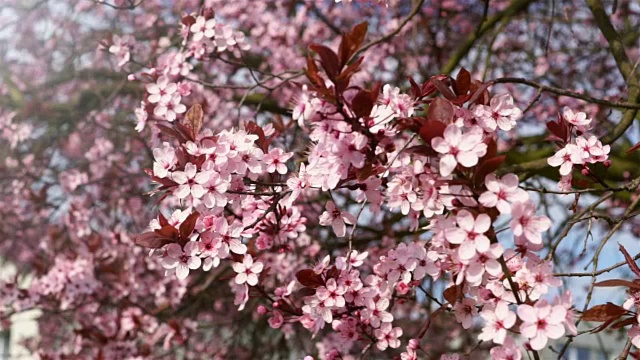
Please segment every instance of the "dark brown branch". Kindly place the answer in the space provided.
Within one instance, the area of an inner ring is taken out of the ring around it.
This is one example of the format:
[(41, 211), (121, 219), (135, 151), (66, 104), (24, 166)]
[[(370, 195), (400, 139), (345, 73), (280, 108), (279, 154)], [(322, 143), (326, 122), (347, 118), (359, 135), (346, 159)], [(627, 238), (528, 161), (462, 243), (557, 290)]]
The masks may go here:
[(633, 109), (640, 109), (640, 104), (636, 103), (622, 102), (616, 102), (598, 98), (576, 92), (542, 84), (522, 78), (504, 77), (491, 81), (492, 83), (497, 84), (503, 83), (504, 84), (511, 83), (522, 84), (537, 88), (543, 92), (549, 92), (557, 95), (570, 97), (601, 105), (618, 108)]

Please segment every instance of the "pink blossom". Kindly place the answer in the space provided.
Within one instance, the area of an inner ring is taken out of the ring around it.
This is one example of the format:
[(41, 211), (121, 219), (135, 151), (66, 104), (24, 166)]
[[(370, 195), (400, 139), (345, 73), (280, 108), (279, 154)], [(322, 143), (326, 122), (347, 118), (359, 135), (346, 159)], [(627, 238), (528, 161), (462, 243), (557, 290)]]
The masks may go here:
[(381, 323), (389, 323), (393, 321), (393, 315), (387, 311), (390, 304), (389, 300), (386, 298), (380, 298), (373, 307), (367, 307), (361, 311), (361, 319), (364, 321), (368, 321), (370, 325), (375, 328), (380, 327)]
[(480, 315), (485, 321), (485, 325), (482, 329), (482, 333), (479, 335), (479, 339), (483, 341), (492, 341), (497, 344), (503, 344), (507, 334), (507, 330), (511, 328), (515, 323), (516, 319), (516, 314), (509, 310), (507, 301), (498, 301), (495, 306), (489, 305), (485, 305), (485, 308), (481, 311)]
[(243, 225), (238, 221), (234, 221), (230, 226), (225, 218), (219, 218), (216, 222), (214, 236), (219, 237), (222, 243), (220, 253), (222, 258), (228, 256), (229, 252), (230, 251), (236, 254), (242, 255), (247, 252), (247, 248), (239, 239), (243, 229)]
[(181, 103), (181, 96), (177, 95), (173, 95), (168, 101), (159, 103), (154, 109), (154, 115), (161, 117), (164, 117), (167, 121), (172, 122), (176, 119), (178, 114), (183, 114), (186, 110), (186, 106)]
[(490, 352), (492, 359), (497, 360), (521, 360), (522, 358), (521, 352), (519, 348), (511, 337), (507, 336), (502, 346), (498, 346), (491, 349)]
[(198, 269), (201, 264), (201, 260), (198, 256), (200, 243), (191, 241), (184, 245), (184, 249), (179, 245), (174, 243), (166, 246), (165, 250), (166, 254), (162, 259), (162, 265), (168, 270), (174, 269), (177, 277), (182, 280), (188, 276), (190, 270)]
[(576, 139), (576, 145), (582, 152), (582, 157), (584, 161), (590, 163), (603, 162), (608, 159), (608, 155), (610, 151), (610, 145), (603, 145), (600, 141), (596, 136), (591, 135), (587, 138), (579, 135)]
[(153, 167), (154, 175), (160, 178), (164, 178), (168, 175), (169, 171), (173, 170), (177, 162), (177, 159), (175, 155), (175, 150), (171, 147), (169, 143), (164, 142), (162, 148), (157, 148), (153, 149), (153, 153), (155, 161)]
[(582, 152), (579, 147), (573, 144), (567, 144), (565, 147), (559, 150), (551, 157), (547, 161), (550, 166), (555, 167), (560, 166), (560, 175), (565, 176), (569, 175), (574, 165), (578, 165), (584, 163)]
[(345, 300), (343, 296), (347, 290), (344, 286), (337, 284), (336, 279), (329, 279), (325, 286), (320, 286), (316, 291), (316, 295), (318, 299), (323, 302), (324, 306), (331, 308), (331, 307), (335, 307), (340, 308), (345, 306)]
[(171, 179), (180, 185), (176, 188), (174, 193), (178, 198), (183, 199), (190, 195), (199, 199), (208, 191), (203, 185), (209, 181), (210, 174), (207, 172), (199, 172), (196, 166), (191, 163), (186, 163), (184, 171), (176, 171), (171, 174)]
[(469, 329), (471, 326), (474, 318), (477, 317), (478, 313), (476, 306), (476, 301), (470, 298), (466, 297), (463, 300), (458, 302), (454, 305), (453, 310), (456, 320), (461, 324), (464, 329)]
[(378, 341), (376, 344), (377, 348), (382, 351), (389, 347), (394, 348), (398, 348), (401, 343), (399, 339), (403, 332), (401, 328), (397, 327), (394, 328), (390, 322), (386, 322), (381, 324), (380, 328), (375, 330), (374, 334)]
[(487, 251), (479, 252), (469, 260), (465, 261), (467, 266), (465, 278), (471, 285), (478, 285), (482, 282), (484, 274), (486, 273), (495, 278), (502, 276), (502, 268), (497, 259), (503, 254), (503, 247), (499, 243), (491, 244), (491, 246)]
[(108, 51), (113, 54), (117, 55), (118, 61), (117, 66), (121, 67), (128, 63), (130, 59), (130, 53), (131, 49), (135, 43), (135, 38), (129, 35), (124, 35), (121, 37), (117, 35), (113, 35), (113, 42)]
[(248, 254), (245, 254), (242, 263), (236, 262), (232, 264), (233, 269), (237, 274), (234, 281), (238, 284), (242, 284), (246, 283), (250, 286), (255, 286), (258, 282), (258, 275), (263, 271), (264, 264), (260, 262), (254, 262), (252, 256)]
[(169, 82), (169, 79), (165, 76), (160, 76), (155, 83), (147, 84), (146, 87), (147, 92), (151, 95), (146, 99), (152, 104), (157, 103), (166, 103), (170, 102), (178, 88), (176, 83)]
[(344, 212), (338, 209), (332, 201), (328, 201), (326, 205), (326, 211), (320, 216), (319, 221), (320, 225), (326, 226), (327, 225), (331, 225), (337, 237), (344, 237), (346, 233), (346, 227), (345, 223), (353, 225), (357, 220), (355, 216), (347, 212)]
[(527, 201), (512, 204), (512, 219), (509, 224), (515, 236), (519, 236), (523, 235), (527, 240), (533, 244), (541, 244), (542, 242), (541, 233), (549, 229), (551, 224), (550, 220), (545, 216), (535, 216), (535, 204), (531, 201)]
[(516, 125), (516, 121), (522, 117), (522, 111), (514, 105), (513, 98), (508, 94), (501, 95), (492, 97), (489, 106), (481, 105), (477, 105), (473, 110), (475, 116), (483, 128), (487, 131), (496, 131), (496, 126), (502, 130), (507, 131), (511, 130)]
[(486, 155), (487, 145), (482, 142), (483, 136), (482, 128), (474, 127), (463, 134), (461, 129), (452, 123), (446, 128), (442, 137), (435, 137), (432, 141), (431, 145), (435, 151), (443, 155), (440, 159), (440, 174), (443, 176), (449, 176), (458, 164), (467, 167), (475, 166), (478, 162), (479, 158)]
[(484, 234), (491, 227), (491, 218), (486, 214), (480, 214), (474, 219), (473, 215), (468, 211), (464, 209), (458, 212), (456, 216), (457, 227), (446, 229), (445, 232), (446, 240), (453, 244), (459, 244), (458, 253), (461, 259), (470, 259), (478, 252), (484, 252), (490, 249), (490, 240)]
[(285, 153), (282, 149), (278, 148), (274, 148), (268, 153), (264, 155), (262, 160), (266, 166), (266, 171), (270, 173), (278, 172), (280, 174), (286, 174), (287, 170), (286, 164), (287, 160), (291, 158), (293, 154), (289, 152)]
[(281, 328), (284, 323), (284, 318), (281, 312), (276, 310), (274, 310), (271, 317), (268, 320), (269, 326), (274, 329), (278, 329)]
[(557, 296), (554, 300), (553, 305), (556, 306), (563, 306), (566, 310), (566, 315), (563, 321), (566, 331), (570, 334), (574, 336), (578, 334), (576, 326), (575, 312), (573, 309), (573, 297), (570, 291), (565, 291), (561, 296)]
[(364, 252), (360, 253), (356, 250), (352, 250), (347, 257), (336, 257), (336, 267), (339, 269), (344, 270), (350, 267), (358, 267), (364, 264), (364, 260), (368, 257), (368, 252)]
[(510, 203), (527, 201), (529, 197), (525, 190), (518, 188), (519, 180), (516, 174), (505, 174), (500, 180), (493, 174), (488, 174), (485, 179), (485, 184), (487, 188), (486, 192), (482, 193), (478, 200), (484, 207), (495, 207), (499, 210), (501, 214), (511, 214), (511, 207)]
[(564, 335), (565, 330), (562, 323), (566, 315), (566, 309), (561, 306), (552, 306), (544, 299), (539, 301), (533, 306), (525, 304), (518, 305), (518, 315), (523, 322), (520, 327), (521, 334), (530, 339), (529, 343), (533, 350), (540, 350), (544, 348), (547, 343), (548, 339), (558, 339)]
[(215, 32), (214, 30), (217, 23), (215, 19), (207, 19), (203, 16), (198, 16), (194, 24), (190, 26), (190, 31), (195, 34), (193, 36), (193, 41), (201, 41), (205, 37), (210, 38), (214, 36)]
[(321, 109), (322, 103), (320, 99), (316, 98), (314, 94), (308, 91), (307, 85), (303, 85), (302, 90), (300, 94), (300, 98), (293, 109), (292, 115), (292, 119), (298, 122), (299, 126), (303, 127), (305, 121), (309, 121), (317, 111)]
[(574, 113), (570, 108), (566, 107), (563, 110), (562, 116), (564, 120), (573, 125), (579, 130), (585, 132), (592, 120), (586, 117), (588, 116), (583, 112), (578, 112)]

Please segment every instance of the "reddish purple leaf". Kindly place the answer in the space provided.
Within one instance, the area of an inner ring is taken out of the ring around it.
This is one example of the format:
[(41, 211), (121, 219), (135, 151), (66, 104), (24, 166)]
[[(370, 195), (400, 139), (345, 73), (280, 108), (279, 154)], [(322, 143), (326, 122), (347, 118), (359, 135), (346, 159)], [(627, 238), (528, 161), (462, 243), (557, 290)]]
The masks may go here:
[(640, 269), (633, 259), (630, 255), (625, 248), (625, 247), (620, 244), (619, 245), (619, 250), (622, 252), (625, 259), (627, 263), (632, 271), (636, 276), (640, 277)]
[(583, 321), (590, 321), (601, 322), (618, 319), (622, 316), (627, 313), (627, 310), (620, 306), (609, 302), (608, 303), (594, 306), (583, 313), (581, 317)]
[(442, 98), (438, 97), (430, 104), (427, 114), (427, 118), (430, 120), (434, 120), (439, 121), (445, 124), (451, 123), (454, 114), (454, 110), (453, 106), (450, 101)]
[(311, 269), (304, 269), (299, 271), (296, 275), (298, 282), (304, 286), (312, 288), (316, 288), (325, 284), (321, 276)]
[(135, 242), (137, 245), (152, 249), (157, 249), (163, 247), (163, 246), (174, 242), (173, 240), (168, 238), (159, 236), (154, 232), (145, 232), (135, 237)]

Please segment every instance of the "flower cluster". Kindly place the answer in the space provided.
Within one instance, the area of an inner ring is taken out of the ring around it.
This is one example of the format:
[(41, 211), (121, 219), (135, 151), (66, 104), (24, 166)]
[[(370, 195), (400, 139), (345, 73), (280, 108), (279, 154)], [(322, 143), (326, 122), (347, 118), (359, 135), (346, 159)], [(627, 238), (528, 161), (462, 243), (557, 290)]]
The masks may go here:
[[(186, 37), (190, 34), (192, 35), (188, 44), (189, 51), (187, 55), (200, 59), (213, 52), (222, 52), (228, 49), (236, 46), (242, 50), (248, 50), (252, 47), (246, 41), (244, 33), (240, 31), (234, 31), (229, 25), (221, 23), (213, 17), (202, 15), (196, 17), (190, 16), (189, 20), (183, 21), (183, 33)], [(189, 22), (194, 22), (189, 26), (184, 24)]]
[[(588, 164), (603, 163), (607, 168), (610, 164), (608, 157), (610, 150), (610, 145), (604, 145), (596, 136), (585, 134), (592, 120), (588, 118), (586, 114), (582, 112), (574, 113), (570, 108), (564, 108), (563, 112), (557, 123), (563, 126), (565, 136), (559, 139), (562, 147), (552, 156), (548, 160), (548, 164), (554, 167), (560, 167), (559, 172), (562, 177), (559, 183), (559, 188), (563, 191), (570, 191), (572, 180), (572, 170), (576, 167), (580, 168), (583, 175), (587, 176), (591, 174)], [(575, 138), (573, 134), (574, 129), (576, 133)], [(572, 138), (575, 142), (570, 142)]]

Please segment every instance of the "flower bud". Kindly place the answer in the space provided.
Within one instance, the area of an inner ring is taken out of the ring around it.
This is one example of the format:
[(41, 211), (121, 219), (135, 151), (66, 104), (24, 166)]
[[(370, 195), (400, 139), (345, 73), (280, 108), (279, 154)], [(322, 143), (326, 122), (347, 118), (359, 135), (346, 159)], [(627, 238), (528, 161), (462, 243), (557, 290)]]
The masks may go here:
[(259, 305), (256, 310), (256, 312), (260, 315), (264, 315), (268, 313), (268, 309), (263, 305)]

